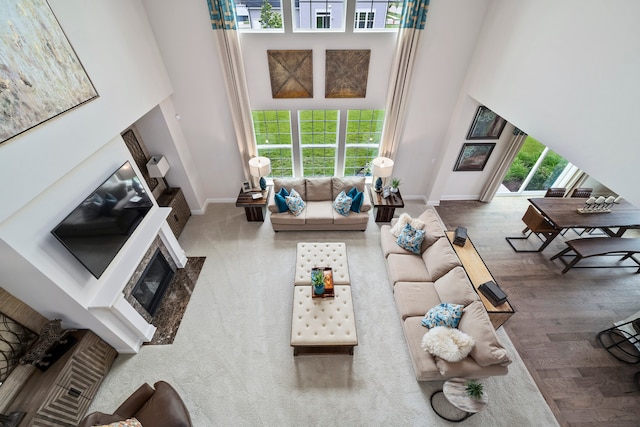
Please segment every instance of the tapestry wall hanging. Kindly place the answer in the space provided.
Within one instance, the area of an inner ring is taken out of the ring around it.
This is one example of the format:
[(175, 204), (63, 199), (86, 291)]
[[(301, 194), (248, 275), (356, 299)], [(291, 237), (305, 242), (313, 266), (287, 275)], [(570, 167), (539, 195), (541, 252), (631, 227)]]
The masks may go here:
[(313, 59), (312, 50), (267, 50), (268, 61), (272, 94), (272, 98), (313, 98)]
[(0, 58), (0, 103), (3, 117), (0, 121), (0, 143), (86, 102), (99, 96), (47, 2), (43, 0), (1, 0), (0, 5)]
[(326, 50), (325, 93), (325, 98), (365, 98), (366, 94), (370, 56), (371, 50)]

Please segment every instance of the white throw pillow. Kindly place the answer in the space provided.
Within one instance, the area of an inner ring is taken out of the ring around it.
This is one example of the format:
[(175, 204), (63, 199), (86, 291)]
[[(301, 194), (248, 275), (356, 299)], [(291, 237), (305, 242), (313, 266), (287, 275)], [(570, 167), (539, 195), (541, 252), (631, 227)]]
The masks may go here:
[(439, 357), (448, 362), (458, 362), (466, 358), (473, 348), (475, 344), (474, 339), (470, 336), (457, 329), (443, 326), (438, 326), (429, 330), (423, 337), (421, 345), (424, 350), (429, 352), (431, 355)]
[(390, 231), (394, 237), (398, 237), (400, 233), (405, 227), (407, 223), (411, 225), (414, 229), (418, 230), (422, 230), (425, 226), (424, 222), (416, 218), (412, 218), (406, 213), (402, 213), (398, 219), (396, 223), (391, 229)]

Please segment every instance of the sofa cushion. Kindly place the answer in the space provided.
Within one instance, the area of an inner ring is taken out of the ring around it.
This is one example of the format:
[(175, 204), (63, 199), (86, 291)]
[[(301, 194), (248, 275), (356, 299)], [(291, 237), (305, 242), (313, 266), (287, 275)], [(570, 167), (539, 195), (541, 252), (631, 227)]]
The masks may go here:
[(273, 191), (277, 193), (281, 188), (285, 187), (289, 192), (293, 189), (295, 189), (303, 200), (306, 200), (306, 178), (273, 178)]
[(481, 301), (476, 301), (464, 308), (462, 318), (457, 328), (473, 337), (476, 342), (476, 344), (470, 354), (473, 359), (482, 367), (493, 365), (499, 365), (506, 366), (512, 362), (505, 349), (499, 342), (493, 326), (490, 321), (489, 317)]
[(421, 221), (425, 224), (423, 229), (425, 230), (425, 239), (423, 243), (423, 251), (425, 250), (441, 238), (446, 237), (445, 230), (443, 226), (436, 213), (431, 209), (426, 209), (417, 219)]
[(457, 329), (450, 327), (442, 326), (438, 326), (431, 329), (424, 335), (421, 343), (421, 347), (432, 355), (450, 362), (458, 362), (467, 357), (475, 343), (472, 337)]
[(463, 267), (457, 266), (435, 281), (434, 288), (441, 302), (449, 302), (466, 306), (475, 301), (479, 300), (479, 296), (474, 289)]
[(444, 326), (452, 328), (456, 328), (462, 316), (462, 309), (465, 307), (459, 304), (444, 303), (440, 303), (427, 311), (421, 322), (422, 325), (430, 329), (439, 326)]
[(441, 379), (436, 363), (435, 358), (421, 347), (421, 342), (426, 330), (421, 324), (421, 317), (409, 317), (404, 320), (403, 326), (403, 330), (417, 380), (422, 381), (438, 380)]
[(389, 278), (392, 284), (399, 282), (429, 282), (433, 281), (426, 268), (424, 262), (420, 256), (412, 255), (390, 254), (387, 258), (387, 267)]
[(405, 227), (406, 224), (410, 224), (414, 228), (418, 230), (423, 230), (425, 225), (422, 221), (417, 219), (411, 218), (409, 214), (405, 213), (402, 213), (395, 223), (391, 228), (390, 231), (393, 236), (398, 237), (400, 233)]
[(429, 307), (433, 307), (442, 302), (439, 298), (438, 294), (432, 282), (397, 282), (393, 288), (396, 305), (399, 314), (402, 320), (408, 317), (420, 316), (423, 317)]
[(308, 202), (305, 209), (306, 219), (305, 223), (310, 224), (333, 224), (333, 210), (332, 203), (329, 199), (325, 201), (318, 201)]
[(319, 177), (317, 178), (312, 178), (306, 179), (306, 196), (305, 201), (320, 201), (333, 200), (332, 193), (331, 177)]
[(335, 211), (344, 216), (349, 215), (350, 209), (352, 203), (352, 199), (343, 191), (341, 191), (333, 202), (333, 207)]
[(288, 195), (285, 199), (290, 212), (295, 216), (299, 216), (305, 208), (306, 204), (295, 189), (292, 189), (289, 196)]
[(336, 198), (338, 194), (342, 191), (348, 192), (350, 190), (354, 187), (359, 191), (363, 192), (365, 188), (365, 177), (332, 177), (332, 200)]
[(419, 255), (422, 242), (424, 238), (424, 231), (416, 229), (407, 223), (404, 228), (399, 234), (397, 238), (396, 243), (403, 248), (412, 252), (417, 255)]
[(292, 215), (289, 211), (282, 213), (270, 213), (270, 220), (272, 224), (281, 225), (304, 225), (306, 221), (306, 208), (301, 215), (297, 216)]
[[(380, 229), (380, 233), (381, 247), (383, 254), (385, 258), (391, 253), (408, 255), (414, 255), (413, 253), (401, 247), (396, 243), (397, 237), (392, 235), (390, 232), (391, 226), (387, 225), (382, 225)], [(424, 246), (424, 240), (423, 243)]]
[(333, 223), (336, 225), (352, 225), (363, 224), (364, 226), (362, 229), (366, 228), (366, 224), (368, 223), (369, 219), (369, 215), (366, 213), (359, 213), (351, 212), (346, 216), (341, 215), (332, 209), (333, 219)]
[(422, 259), (431, 281), (435, 281), (454, 268), (454, 267), (462, 265), (461, 264), (454, 250), (449, 242), (447, 238), (441, 238), (429, 247), (422, 255)]

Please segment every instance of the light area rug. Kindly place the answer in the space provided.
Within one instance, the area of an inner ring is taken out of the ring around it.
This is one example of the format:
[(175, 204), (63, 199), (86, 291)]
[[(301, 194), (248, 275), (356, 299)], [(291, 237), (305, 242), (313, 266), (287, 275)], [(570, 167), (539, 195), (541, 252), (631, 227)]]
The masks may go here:
[[(178, 390), (189, 410), (195, 426), (428, 426), (451, 425), (433, 412), (429, 400), (433, 392), (442, 388), (442, 382), (416, 382), (380, 249), (380, 226), (371, 219), (366, 232), (273, 232), (269, 223), (248, 223), (242, 210), (231, 204), (211, 204), (204, 215), (191, 217), (179, 241), (189, 256), (206, 256), (205, 263), (173, 344), (161, 346), (144, 346), (137, 355), (119, 355), (89, 409), (110, 413), (143, 382), (168, 381)], [(302, 355), (294, 358), (289, 342), (290, 336), (295, 252), (298, 241), (346, 242), (359, 344), (354, 355)], [(514, 360), (507, 375), (483, 380), (489, 399), (488, 408), (463, 422), (468, 426), (557, 426), (557, 422), (502, 327), (497, 334)], [(423, 204), (408, 202), (404, 210), (414, 217), (427, 208)]]

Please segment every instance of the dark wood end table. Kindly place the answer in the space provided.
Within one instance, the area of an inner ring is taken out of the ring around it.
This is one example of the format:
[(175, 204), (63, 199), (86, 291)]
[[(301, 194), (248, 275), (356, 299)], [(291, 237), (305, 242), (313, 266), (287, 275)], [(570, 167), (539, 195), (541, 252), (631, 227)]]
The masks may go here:
[[(266, 215), (266, 208), (268, 203), (269, 195), (271, 187), (269, 186), (263, 191), (242, 192), (241, 190), (236, 201), (236, 207), (244, 207), (247, 221), (252, 222), (263, 222)], [(262, 194), (262, 197), (258, 199), (253, 199), (251, 194)]]
[(369, 187), (370, 197), (374, 208), (377, 211), (375, 221), (378, 222), (390, 222), (394, 215), (396, 208), (404, 208), (404, 203), (399, 190), (397, 193), (391, 193), (389, 197), (385, 198), (382, 197), (382, 192), (378, 193), (371, 186)]

